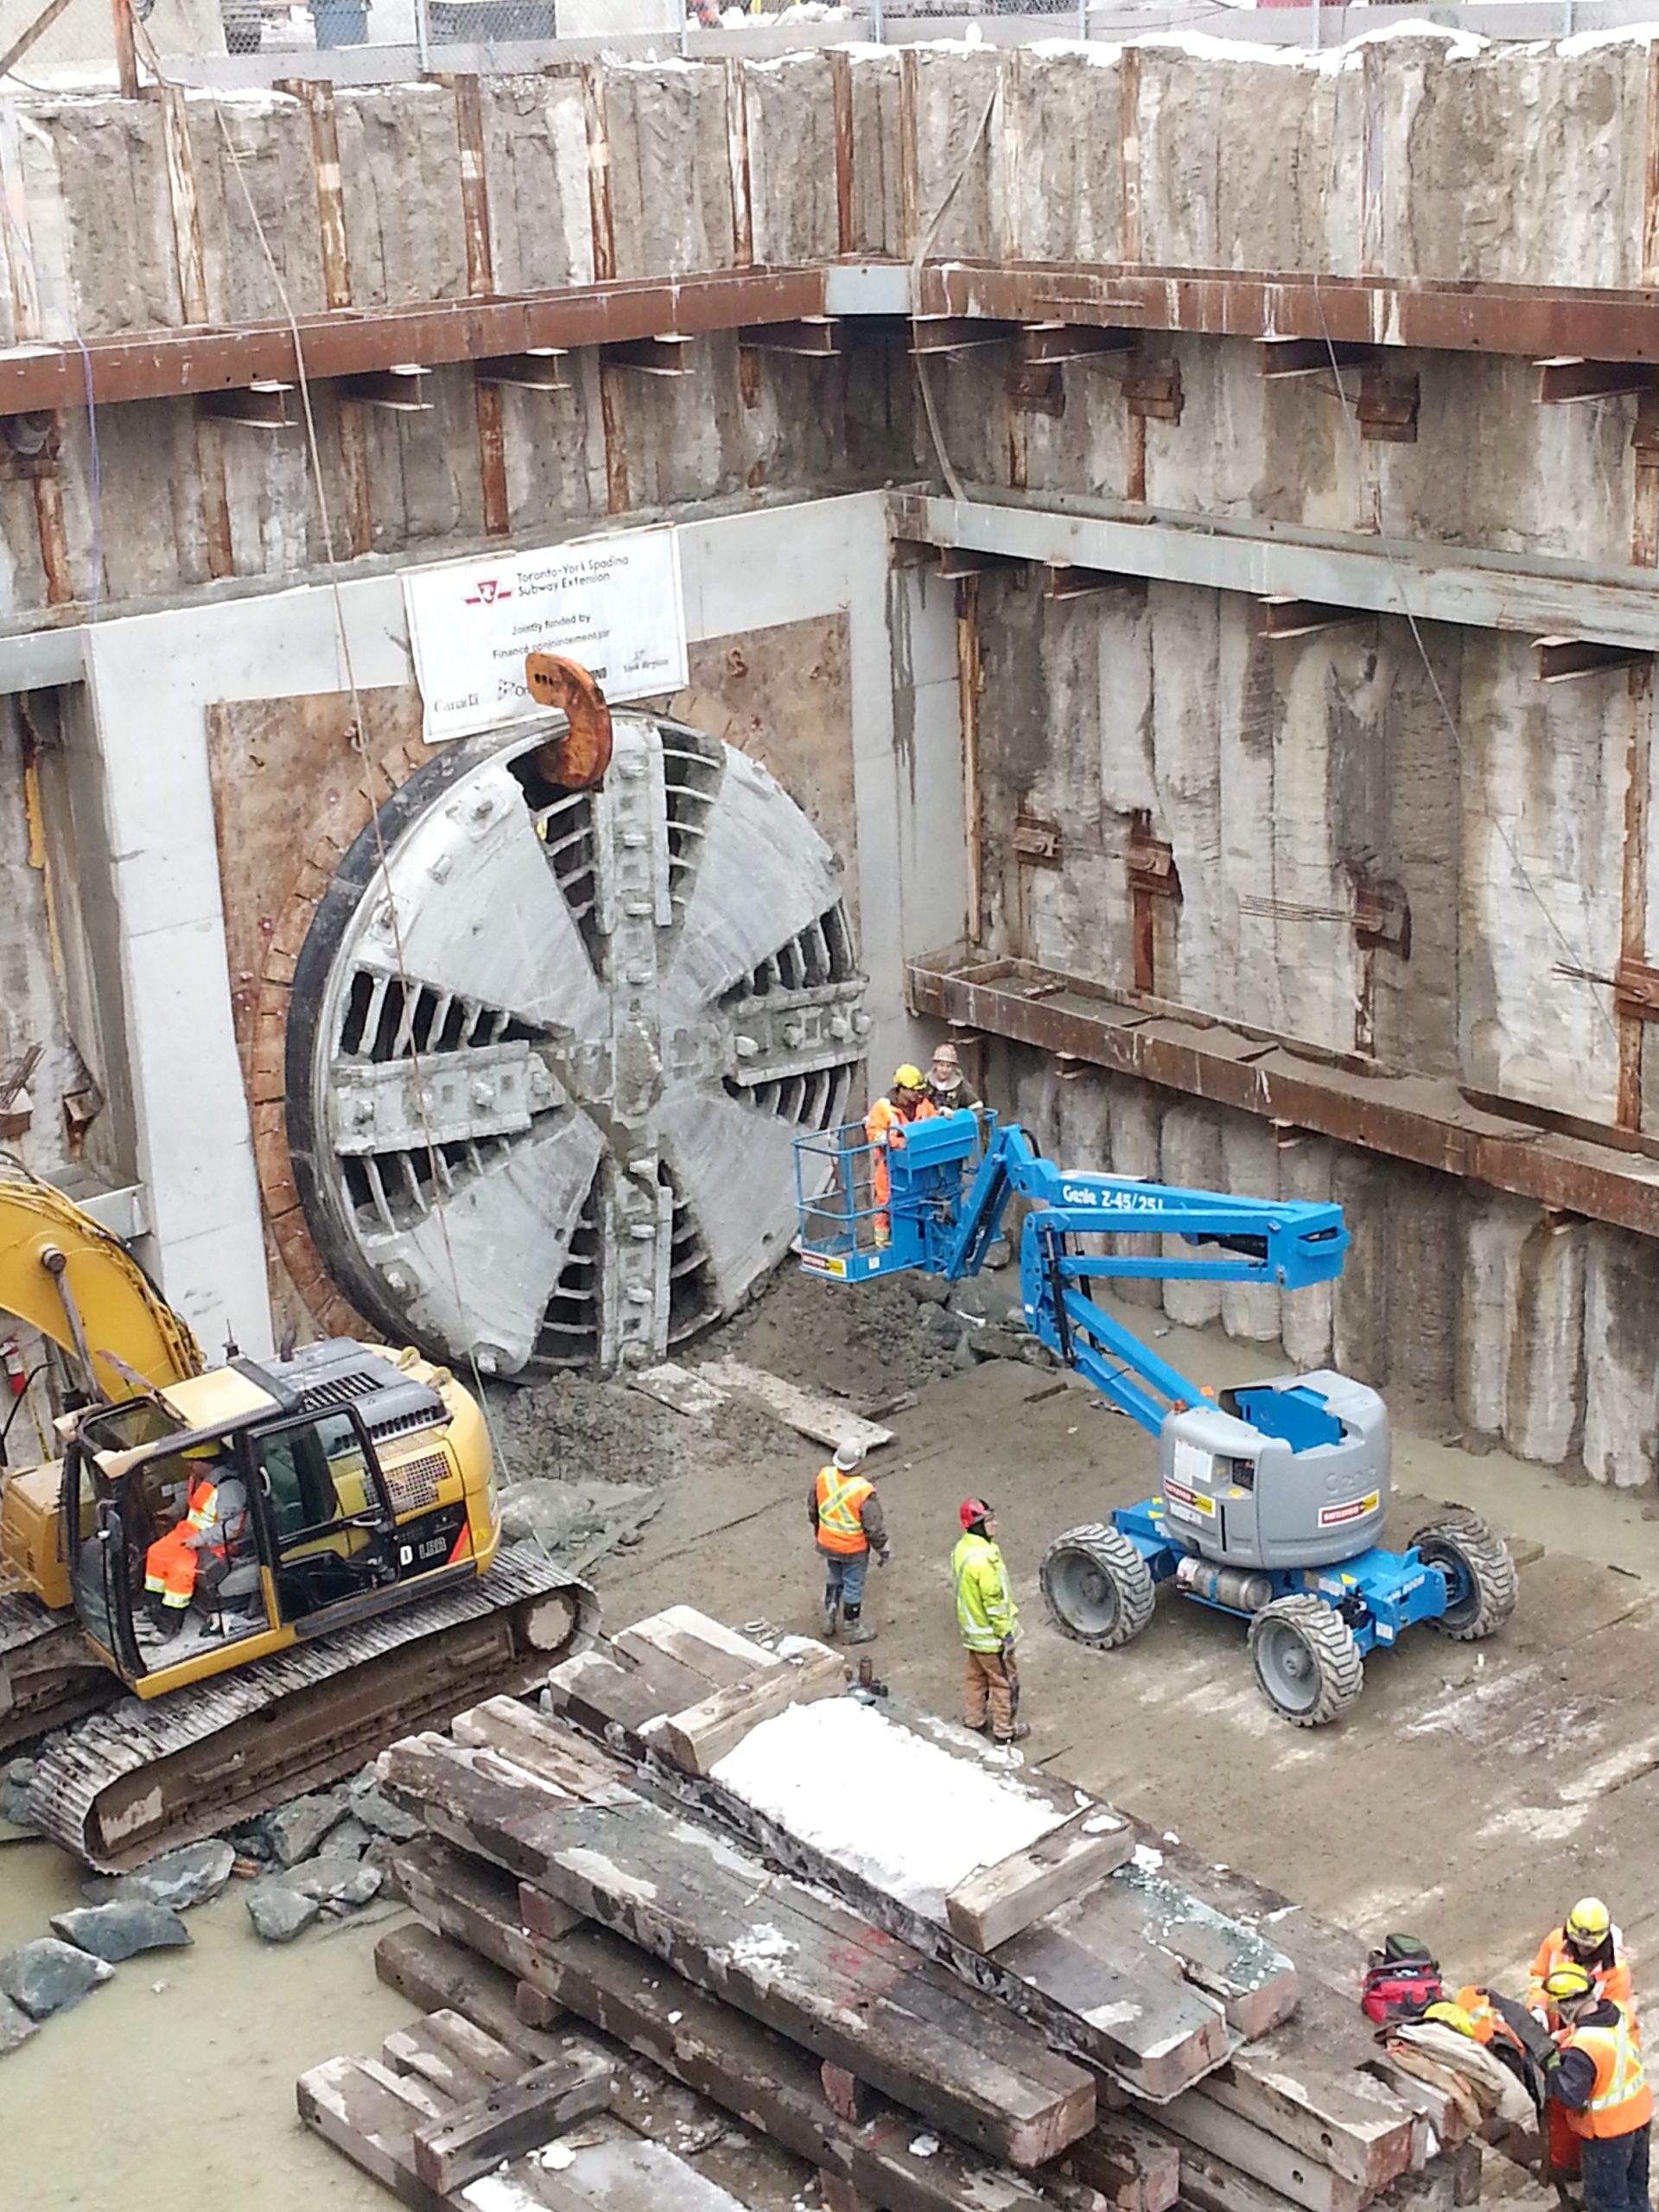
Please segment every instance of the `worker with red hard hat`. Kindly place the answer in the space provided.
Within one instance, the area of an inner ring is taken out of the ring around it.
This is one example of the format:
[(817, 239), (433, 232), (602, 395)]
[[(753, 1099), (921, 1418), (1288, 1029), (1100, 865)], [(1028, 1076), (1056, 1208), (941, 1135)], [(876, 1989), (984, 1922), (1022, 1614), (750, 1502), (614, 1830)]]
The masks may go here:
[(996, 1518), (988, 1502), (976, 1497), (964, 1500), (958, 1511), (963, 1532), (951, 1559), (958, 1627), (964, 1651), (963, 1702), (965, 1726), (982, 1734), (988, 1725), (995, 1742), (1007, 1747), (1030, 1734), (1028, 1727), (1018, 1719), (1020, 1682), (1013, 1656), (1019, 1632), (1018, 1613), (1005, 1563), (995, 1541)]

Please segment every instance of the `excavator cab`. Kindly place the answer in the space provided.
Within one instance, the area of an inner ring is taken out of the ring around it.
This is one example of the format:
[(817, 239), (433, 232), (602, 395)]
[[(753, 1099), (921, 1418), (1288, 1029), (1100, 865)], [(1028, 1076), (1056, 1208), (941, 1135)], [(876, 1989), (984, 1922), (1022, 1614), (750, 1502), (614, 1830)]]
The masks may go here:
[(145, 1698), (367, 1616), (395, 1600), (399, 1583), (459, 1565), (468, 1527), (464, 1503), (402, 1524), (376, 1445), (353, 1400), (305, 1408), (291, 1392), (265, 1390), (244, 1364), (79, 1416), (68, 1440), (60, 1490), (61, 1545), (77, 1615), (88, 1638), (127, 1684)]

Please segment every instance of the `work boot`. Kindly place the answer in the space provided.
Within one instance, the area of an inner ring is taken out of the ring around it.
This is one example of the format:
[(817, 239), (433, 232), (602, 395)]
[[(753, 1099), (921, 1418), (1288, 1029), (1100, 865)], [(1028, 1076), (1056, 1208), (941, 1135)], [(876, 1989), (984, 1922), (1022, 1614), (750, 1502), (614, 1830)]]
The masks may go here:
[(847, 1618), (843, 1641), (849, 1646), (868, 1643), (876, 1640), (877, 1631), (860, 1619), (849, 1614)]
[(998, 1748), (1007, 1747), (1027, 1738), (1031, 1732), (1030, 1725), (1017, 1721), (1009, 1734), (995, 1736), (994, 1740)]
[(823, 1634), (826, 1639), (833, 1639), (836, 1635), (841, 1601), (838, 1592), (826, 1592), (823, 1603)]

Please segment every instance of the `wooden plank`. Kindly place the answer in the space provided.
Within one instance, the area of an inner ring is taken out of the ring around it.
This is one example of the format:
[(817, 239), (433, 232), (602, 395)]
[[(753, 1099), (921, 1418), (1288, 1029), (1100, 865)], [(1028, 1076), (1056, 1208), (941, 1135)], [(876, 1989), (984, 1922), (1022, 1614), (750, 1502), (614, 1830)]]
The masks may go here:
[[(514, 2055), (523, 2069), (546, 2062), (559, 2054), (556, 2039), (519, 2020), (514, 2007), (514, 1977), (429, 1928), (410, 1926), (387, 1932), (375, 1946), (374, 1963), (379, 1979), (425, 2012), (448, 2008), (460, 2013)], [(556, 2019), (557, 2008), (549, 2009)]]
[(671, 1360), (629, 1375), (630, 1387), (691, 1419), (713, 1414), (720, 1411), (728, 1402), (727, 1392)]
[(725, 2188), (696, 2169), (662, 2143), (633, 2136), (618, 2122), (607, 2119), (582, 2131), (582, 2140), (570, 2165), (555, 2171), (532, 2159), (522, 2160), (498, 2181), (493, 2176), (471, 2184), (459, 2202), (469, 2212), (747, 2212), (746, 2207)]
[(892, 1441), (893, 1432), (861, 1416), (845, 1402), (804, 1389), (787, 1380), (725, 1356), (718, 1360), (702, 1363), (695, 1372), (715, 1388), (754, 1397), (788, 1427), (832, 1449), (842, 1444), (860, 1443), (868, 1452)]
[(414, 2132), (413, 2153), (416, 2173), (425, 2185), (439, 2195), (457, 2190), (502, 2163), (546, 2144), (576, 2120), (605, 2108), (610, 2101), (613, 2069), (608, 2060), (595, 2051), (580, 2051), (532, 2070), (514, 2083), (497, 2087), (443, 2120)]
[(437, 2198), (415, 2172), (413, 2143), (416, 2127), (443, 2116), (440, 2101), (372, 2062), (339, 2056), (302, 2074), (296, 2085), (296, 2101), (301, 2120), (416, 2212), (442, 2212)]
[(640, 1732), (645, 1743), (688, 1772), (703, 1777), (757, 1725), (792, 1706), (844, 1694), (849, 1676), (846, 1662), (827, 1647), (815, 1646), (804, 1655), (746, 1681), (735, 1682), (680, 1713), (649, 1724)]
[(1050, 2050), (1042, 2032), (842, 1907), (768, 1870), (757, 1858), (644, 1801), (594, 1812), (480, 1769), (482, 1754), (412, 1739), (385, 1754), (387, 1787), (423, 1813), (435, 1830), (521, 1876), (521, 1908), (533, 1933), (537, 1895), (543, 1891), (623, 1934), (675, 1968), (983, 2151), (1021, 2167), (1042, 2164), (1088, 2130), (1095, 2117), (1093, 2077)]
[(636, 1655), (613, 1645), (577, 1655), (550, 1670), (546, 1688), (550, 1704), (577, 1726), (608, 1743), (621, 1743), (639, 1757), (645, 1750), (639, 1733), (645, 1723), (683, 1708), (709, 1693), (708, 1678), (659, 1654)]
[(643, 1658), (658, 1653), (703, 1676), (709, 1688), (727, 1687), (785, 1663), (777, 1653), (688, 1605), (674, 1605), (620, 1631), (612, 1643), (617, 1656)]
[(386, 2038), (383, 2046), (384, 2062), (396, 2072), (415, 2075), (442, 2094), (462, 2103), (518, 2079), (527, 2069), (517, 2053), (455, 2011), (442, 2007)]
[[(500, 2083), (489, 2073), (480, 2071), (441, 2041), (428, 2035), (423, 2020), (388, 2035), (382, 2044), (381, 2060), (391, 2072), (416, 2079), (449, 2103), (462, 2104), (476, 2100)], [(524, 2070), (509, 2060), (512, 2079)]]
[[(399, 1846), (388, 1864), (391, 1885), (433, 1931), (450, 1938), (513, 1977), (523, 1972), (524, 1941), (515, 1882), (499, 1869), (433, 1837)], [(575, 1926), (581, 1916), (569, 1914), (569, 1923)]]
[[(1212, 2101), (1205, 2086), (1160, 2107), (1158, 2123), (1182, 2140), (1184, 2160), (1192, 2148), (1212, 2156), (1308, 2212), (1357, 2212), (1370, 2195), (1362, 2183), (1339, 2177), (1327, 2165)], [(1184, 2192), (1195, 2202), (1190, 2175), (1184, 2181)]]
[(598, 1807), (632, 1802), (636, 1793), (626, 1784), (626, 1770), (609, 1753), (591, 1744), (563, 1724), (550, 1725), (516, 1699), (501, 1695), (456, 1716), (451, 1728), (456, 1743), (492, 1750), (535, 1781), (570, 1799)]
[(1114, 2113), (1097, 2120), (1095, 2129), (1066, 2153), (1065, 2168), (1077, 2180), (1092, 2187), (1119, 2212), (1168, 2212), (1179, 2196), (1180, 2159), (1177, 2145), (1130, 2113)]
[(976, 1872), (945, 1896), (946, 1917), (954, 1934), (979, 1951), (993, 1951), (1043, 1915), (1077, 1897), (1122, 1866), (1133, 1853), (1135, 1834), (1128, 1821), (1105, 1806), (1096, 1804), (1080, 1809), (1071, 1819), (1025, 1848)]
[[(838, 2117), (824, 2095), (818, 2063), (797, 2044), (658, 1963), (615, 1935), (590, 1926), (543, 1948), (536, 1967), (537, 1985), (553, 1999), (766, 2134), (793, 2155), (846, 2179), (892, 2212), (1035, 2212), (1045, 2201), (1031, 2181), (946, 2139), (931, 2157), (912, 2152), (917, 2129), (895, 2106), (880, 2098), (861, 2127)], [(1166, 2212), (1162, 2202), (1143, 2212)]]
[(1166, 1955), (1185, 1979), (1218, 2000), (1231, 2027), (1251, 2040), (1288, 2018), (1295, 2007), (1300, 1985), (1294, 1962), (1259, 1930), (1218, 1911), (1173, 1878), (1150, 1852), (1122, 1866), (1082, 1900), (1067, 1923), (1070, 1934), (1112, 1956), (1141, 1944)]

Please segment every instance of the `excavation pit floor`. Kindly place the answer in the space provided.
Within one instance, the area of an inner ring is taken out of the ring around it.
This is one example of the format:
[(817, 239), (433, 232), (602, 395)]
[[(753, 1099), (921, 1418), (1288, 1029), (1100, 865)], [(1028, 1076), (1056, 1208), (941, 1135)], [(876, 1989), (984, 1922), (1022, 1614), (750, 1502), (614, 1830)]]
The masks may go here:
[[(963, 1369), (916, 1350), (914, 1304), (893, 1285), (869, 1300), (791, 1276), (687, 1362), (723, 1351), (864, 1403), (904, 1390), (915, 1401), (884, 1416), (896, 1440), (873, 1458), (894, 1553), (868, 1583), (876, 1674), (918, 1705), (954, 1713), (960, 1662), (948, 1565), (963, 1495), (993, 1500), (1021, 1609), (1026, 1755), (1209, 1854), (1370, 1936), (1403, 1927), (1432, 1941), (1456, 1977), (1514, 1978), (1544, 1929), (1586, 1890), (1607, 1897), (1642, 1967), (1659, 1938), (1659, 1872), (1651, 1848), (1659, 1788), (1659, 1530), (1650, 1497), (1575, 1485), (1495, 1453), (1480, 1459), (1396, 1426), (1395, 1538), (1402, 1541), (1446, 1500), (1471, 1504), (1506, 1530), (1523, 1562), (1517, 1614), (1499, 1640), (1463, 1647), (1422, 1630), (1369, 1664), (1363, 1700), (1338, 1727), (1307, 1734), (1279, 1721), (1255, 1689), (1240, 1624), (1164, 1592), (1150, 1630), (1124, 1651), (1099, 1655), (1067, 1642), (1045, 1622), (1035, 1579), (1050, 1536), (1144, 1493), (1153, 1477), (1151, 1442), (1084, 1386), (1014, 1358)], [(341, 2051), (372, 2052), (410, 2008), (373, 1978), (372, 1942), (402, 1916), (388, 1907), (275, 1950), (256, 1942), (238, 1885), (188, 1916), (196, 1947), (141, 1958), (0, 2063), (0, 2111), (40, 2116), (7, 2131), (7, 2183), (35, 2212), (284, 2212), (303, 2200), (357, 2212), (392, 2200), (298, 2126), (292, 2085), (301, 2069)], [(643, 1468), (632, 1402), (611, 1440), (599, 1401), (585, 1413), (581, 1472), (593, 1481), (657, 1484), (662, 1504), (630, 1547), (611, 1551), (592, 1571), (611, 1625), (682, 1602), (735, 1624), (813, 1630), (820, 1591), (804, 1498), (823, 1451), (749, 1411), (714, 1429), (653, 1407), (661, 1440)], [(0, 1845), (0, 1950), (46, 1931), (47, 1915), (78, 1901), (78, 1871), (49, 1845)], [(1198, 1380), (1220, 1384), (1275, 1371), (1274, 1352), (1174, 1328), (1158, 1349)], [(156, 2113), (180, 2081), (207, 2069), (216, 2118), (181, 2164), (153, 2158)], [(1006, 1270), (984, 1287), (995, 1319), (1016, 1290)], [(1143, 1310), (1128, 1317), (1147, 1332), (1166, 1325)]]

